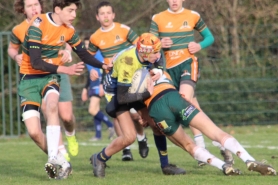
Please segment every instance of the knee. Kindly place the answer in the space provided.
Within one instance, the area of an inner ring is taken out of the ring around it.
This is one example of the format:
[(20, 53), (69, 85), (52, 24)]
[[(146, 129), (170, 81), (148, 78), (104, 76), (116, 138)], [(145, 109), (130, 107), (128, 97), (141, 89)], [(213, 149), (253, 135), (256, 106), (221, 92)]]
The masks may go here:
[(28, 133), (32, 140), (36, 142), (39, 142), (40, 139), (43, 135), (42, 131), (36, 130), (30, 130), (32, 131), (28, 131)]
[(93, 116), (95, 116), (98, 112), (99, 110), (97, 108), (93, 107), (89, 107), (88, 112)]
[(60, 112), (60, 117), (64, 124), (71, 123), (73, 122), (74, 118), (74, 117), (72, 113), (68, 113)]
[(56, 103), (57, 102), (51, 101), (47, 103), (46, 108), (47, 113), (53, 113), (58, 112), (58, 104)]
[(187, 143), (184, 145), (182, 145), (183, 149), (189, 153), (189, 154), (193, 155), (194, 151), (194, 149), (196, 146), (194, 142), (192, 141), (188, 143)]

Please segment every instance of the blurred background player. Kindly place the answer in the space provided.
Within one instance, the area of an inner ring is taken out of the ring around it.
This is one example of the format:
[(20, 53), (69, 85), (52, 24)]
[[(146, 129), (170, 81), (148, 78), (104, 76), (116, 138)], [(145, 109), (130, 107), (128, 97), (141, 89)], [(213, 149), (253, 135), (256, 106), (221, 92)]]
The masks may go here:
[[(162, 45), (166, 59), (166, 68), (172, 79), (175, 86), (187, 101), (193, 103), (201, 111), (195, 92), (196, 84), (198, 79), (199, 71), (199, 63), (194, 54), (211, 45), (214, 41), (214, 37), (201, 17), (197, 12), (183, 8), (182, 4), (185, 0), (167, 0), (169, 8), (168, 9), (153, 16), (150, 28), (150, 32), (157, 36), (161, 39)], [(194, 140), (197, 146), (205, 148), (205, 144), (203, 136), (201, 132), (195, 128), (190, 127), (194, 135)], [(198, 31), (203, 38), (202, 42), (196, 43), (194, 39), (194, 30)], [(222, 156), (224, 154), (230, 155), (224, 157), (226, 162), (232, 163), (233, 159), (230, 152), (226, 150), (226, 153), (221, 152)], [(201, 166), (206, 163), (199, 162), (198, 165)]]
[[(96, 141), (101, 140), (102, 136), (102, 129), (101, 122), (103, 122), (107, 125), (109, 133), (109, 135), (108, 139), (112, 139), (114, 135), (114, 130), (113, 123), (111, 123), (109, 119), (100, 109), (100, 101), (104, 94), (103, 87), (101, 83), (102, 79), (102, 74), (100, 70), (89, 65), (86, 65), (89, 73), (89, 75), (87, 79), (87, 82), (84, 87), (81, 94), (81, 98), (83, 102), (87, 101), (89, 95), (90, 101), (88, 111), (94, 118), (93, 118), (95, 129), (95, 136), (90, 139), (90, 141)], [(99, 60), (99, 61), (103, 61), (103, 58), (99, 50), (95, 55), (95, 58)], [(84, 40), (85, 47), (88, 48), (89, 42), (89, 37), (86, 37)]]
[[(131, 28), (123, 24), (118, 23), (114, 21), (115, 15), (113, 6), (107, 1), (104, 1), (99, 3), (96, 7), (96, 18), (99, 22), (101, 26), (96, 32), (92, 34), (90, 38), (89, 49), (88, 49), (90, 53), (95, 54), (99, 49), (104, 59), (104, 64), (111, 64), (112, 59), (114, 55), (115, 55), (122, 50), (127, 48), (132, 45), (136, 43), (138, 36)], [(147, 143), (147, 138), (144, 132), (144, 128), (137, 122), (139, 121), (134, 120), (137, 133), (137, 139), (139, 147), (139, 153), (142, 158), (146, 158), (148, 154), (149, 150)], [(122, 159), (123, 161), (127, 161), (134, 160), (129, 145), (123, 150)], [(121, 135), (121, 131), (118, 126), (117, 120), (114, 118), (114, 126), (117, 136)], [(137, 112), (132, 111), (131, 113), (134, 114), (134, 118), (140, 117)]]

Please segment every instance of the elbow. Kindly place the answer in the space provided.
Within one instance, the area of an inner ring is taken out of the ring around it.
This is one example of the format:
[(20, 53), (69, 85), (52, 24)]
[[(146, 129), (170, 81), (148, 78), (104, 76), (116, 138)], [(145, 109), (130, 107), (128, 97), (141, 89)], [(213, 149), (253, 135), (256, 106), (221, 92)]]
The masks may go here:
[(39, 63), (35, 61), (31, 61), (31, 65), (33, 69), (40, 70), (41, 70), (41, 66), (40, 68), (41, 65), (37, 64)]

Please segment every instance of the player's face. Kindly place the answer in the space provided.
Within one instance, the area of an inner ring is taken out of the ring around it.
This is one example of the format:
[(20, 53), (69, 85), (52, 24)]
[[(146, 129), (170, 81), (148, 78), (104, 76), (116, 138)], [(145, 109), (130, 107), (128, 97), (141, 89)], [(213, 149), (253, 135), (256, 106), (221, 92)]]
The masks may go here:
[(41, 14), (42, 9), (40, 4), (38, 0), (25, 0), (24, 3), (24, 14), (25, 14), (27, 19), (30, 20), (32, 19), (32, 17), (38, 14)]
[(101, 26), (101, 27), (105, 28), (109, 28), (113, 25), (113, 21), (115, 17), (115, 15), (112, 10), (112, 7), (110, 6), (105, 6), (101, 7), (98, 11), (98, 15), (97, 13), (96, 19), (100, 22)]
[(182, 9), (182, 4), (184, 0), (167, 0), (170, 10), (174, 11), (172, 12), (177, 12)]
[(141, 62), (146, 61), (150, 62), (151, 63), (155, 63), (159, 58), (160, 60), (161, 54), (160, 52), (155, 52), (157, 53), (139, 53), (139, 55), (140, 55), (142, 59), (141, 58)]
[(73, 3), (71, 5), (63, 8), (62, 11), (59, 7), (55, 7), (57, 8), (57, 11), (55, 11), (59, 16), (59, 18), (61, 22), (61, 24), (72, 25), (73, 22), (76, 17), (77, 6)]
[(84, 44), (86, 49), (90, 48), (89, 47), (89, 40), (84, 40)]
[(153, 53), (149, 54), (148, 59), (148, 60), (150, 63), (154, 63), (161, 57), (161, 53), (159, 52), (155, 52), (157, 53)]

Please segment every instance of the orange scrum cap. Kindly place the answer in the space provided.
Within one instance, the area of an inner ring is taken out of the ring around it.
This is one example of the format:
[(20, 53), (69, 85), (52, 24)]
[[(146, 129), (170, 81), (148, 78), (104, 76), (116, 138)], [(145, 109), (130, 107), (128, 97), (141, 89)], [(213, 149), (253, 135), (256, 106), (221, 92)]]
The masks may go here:
[(161, 47), (161, 42), (159, 38), (154, 35), (150, 33), (143, 33), (139, 38), (137, 42), (137, 51), (140, 53), (148, 54), (152, 53), (156, 53), (160, 51)]

